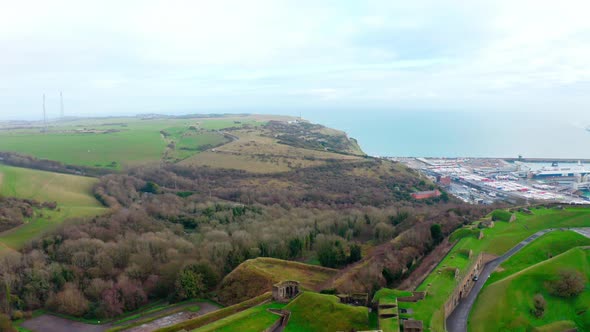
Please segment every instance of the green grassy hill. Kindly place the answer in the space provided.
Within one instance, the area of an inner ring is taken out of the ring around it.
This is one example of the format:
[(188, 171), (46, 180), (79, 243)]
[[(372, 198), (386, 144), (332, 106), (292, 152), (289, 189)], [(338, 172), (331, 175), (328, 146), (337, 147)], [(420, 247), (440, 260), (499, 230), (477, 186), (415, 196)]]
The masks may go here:
[(288, 324), (284, 331), (287, 332), (299, 332), (310, 331), (319, 332), (324, 331), (329, 332), (336, 331), (369, 330), (369, 317), (368, 308), (364, 307), (357, 307), (341, 304), (336, 296), (308, 292), (304, 292), (284, 308), (292, 313)]
[(292, 313), (284, 332), (303, 332), (312, 331), (316, 332), (327, 331), (339, 331), (366, 330), (370, 329), (368, 308), (364, 307), (357, 307), (341, 304), (336, 296), (320, 294), (307, 291), (301, 294), (287, 305), (273, 302), (268, 302), (231, 315), (194, 330), (194, 332), (231, 331), (256, 332), (263, 331), (279, 319), (278, 315), (271, 313), (266, 309), (273, 308), (284, 309)]
[(522, 249), (499, 267), (497, 271), (492, 274), (487, 282), (488, 285), (520, 271), (531, 266), (558, 255), (570, 249), (580, 246), (586, 246), (590, 245), (590, 239), (573, 231), (556, 231), (545, 234)]
[[(589, 283), (584, 293), (572, 298), (563, 298), (555, 296), (549, 294), (545, 286), (547, 281), (555, 278), (560, 270), (567, 269), (575, 269), (585, 274), (586, 278), (590, 278), (590, 250), (579, 247), (570, 250), (549, 260), (539, 263), (489, 285), (481, 292), (470, 317), (469, 330), (473, 332), (498, 331), (529, 331), (534, 327), (541, 327), (541, 330), (547, 330), (548, 323), (561, 328), (574, 322), (581, 332), (590, 330), (590, 298)], [(547, 302), (547, 308), (542, 318), (536, 318), (529, 312), (532, 308), (532, 299), (536, 293), (541, 293)], [(559, 329), (549, 329), (553, 331), (559, 331)]]
[(270, 290), (273, 284), (285, 280), (295, 280), (301, 282), (302, 288), (319, 291), (318, 287), (328, 280), (338, 272), (337, 270), (318, 266), (271, 258), (257, 258), (248, 260), (241, 264), (222, 280), (218, 294), (221, 303), (228, 304), (232, 304), (240, 302), (261, 294)]
[(67, 218), (97, 215), (106, 211), (92, 195), (92, 187), (98, 180), (91, 178), (41, 171), (0, 165), (0, 195), (32, 199), (42, 202), (47, 201), (56, 201), (59, 205), (55, 211), (44, 211), (43, 216), (34, 218), (21, 226), (0, 234), (0, 248), (5, 247), (16, 249), (20, 248), (25, 242), (45, 231), (56, 227)]
[[(579, 227), (590, 226), (590, 209), (585, 207), (574, 207), (563, 210), (541, 208), (532, 210), (533, 214), (516, 213), (516, 220), (511, 223), (503, 221), (496, 221), (494, 227), (481, 229), (484, 237), (478, 240), (480, 230), (477, 226), (479, 220), (451, 234), (451, 239), (456, 240), (456, 244), (449, 253), (417, 288), (416, 291), (426, 291), (427, 295), (424, 300), (414, 303), (400, 303), (400, 308), (413, 310), (411, 318), (423, 321), (425, 327), (435, 331), (444, 331), (444, 317), (443, 306), (455, 288), (458, 282), (454, 276), (454, 272), (457, 267), (461, 275), (467, 270), (479, 253), (483, 252), (495, 255), (501, 255), (529, 236), (540, 230), (549, 228), (568, 227)], [(471, 249), (472, 256), (468, 257)]]

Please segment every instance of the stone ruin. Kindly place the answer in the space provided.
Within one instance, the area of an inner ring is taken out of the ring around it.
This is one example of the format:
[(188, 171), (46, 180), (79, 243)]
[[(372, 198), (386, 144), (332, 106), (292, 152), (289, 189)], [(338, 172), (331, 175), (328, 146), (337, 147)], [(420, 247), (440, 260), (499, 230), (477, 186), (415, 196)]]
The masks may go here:
[(350, 294), (338, 294), (337, 296), (339, 299), (341, 303), (356, 306), (368, 306), (369, 304), (369, 298), (368, 293), (354, 293)]
[(406, 332), (422, 332), (423, 330), (423, 323), (422, 321), (412, 320), (405, 320), (403, 323), (403, 331)]
[(285, 303), (290, 301), (298, 295), (300, 294), (299, 285), (299, 281), (292, 281), (283, 281), (276, 284), (272, 287), (273, 300)]

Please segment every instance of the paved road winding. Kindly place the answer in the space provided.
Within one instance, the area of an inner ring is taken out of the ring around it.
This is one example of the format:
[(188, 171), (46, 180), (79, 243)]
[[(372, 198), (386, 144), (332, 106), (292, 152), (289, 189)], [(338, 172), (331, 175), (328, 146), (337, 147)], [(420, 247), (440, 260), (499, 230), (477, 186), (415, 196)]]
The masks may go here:
[[(492, 272), (502, 263), (519, 251), (524, 247), (539, 237), (545, 234), (559, 229), (553, 228), (549, 228), (538, 232), (532, 235), (518, 244), (503, 255), (487, 263), (479, 275), (479, 279), (476, 282), (471, 291), (466, 297), (461, 300), (459, 304), (447, 319), (447, 330), (451, 332), (467, 332), (467, 323), (469, 314), (478, 295)], [(590, 238), (590, 228), (558, 228), (561, 229), (574, 231), (589, 238)]]

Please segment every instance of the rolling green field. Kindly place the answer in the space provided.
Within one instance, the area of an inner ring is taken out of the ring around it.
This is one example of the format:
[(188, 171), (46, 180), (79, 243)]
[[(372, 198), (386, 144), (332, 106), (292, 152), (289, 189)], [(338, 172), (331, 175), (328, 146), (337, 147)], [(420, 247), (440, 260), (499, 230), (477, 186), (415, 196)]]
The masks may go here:
[[(222, 144), (228, 140), (216, 131), (230, 127), (237, 127), (245, 125), (259, 125), (265, 123), (267, 116), (236, 116), (220, 118), (193, 118), (187, 119), (171, 118), (159, 119), (117, 118), (88, 119), (72, 121), (53, 122), (45, 133), (41, 132), (41, 127), (20, 129), (0, 130), (0, 151), (10, 151), (34, 156), (38, 158), (53, 160), (67, 164), (100, 168), (119, 169), (129, 166), (158, 162), (163, 158), (170, 140), (163, 136), (161, 132), (167, 128), (175, 128), (175, 135), (169, 138), (175, 140), (178, 147), (172, 157), (175, 161), (187, 158), (199, 152), (202, 146)], [(200, 134), (191, 133), (190, 127), (196, 128)]]
[[(533, 210), (533, 214), (517, 213), (517, 219), (513, 222), (496, 221), (494, 227), (483, 229), (484, 238), (480, 240), (476, 239), (479, 232), (477, 228), (478, 221), (455, 232), (451, 237), (459, 241), (450, 252), (416, 290), (429, 292), (424, 300), (414, 303), (400, 303), (400, 308), (412, 309), (414, 313), (410, 317), (417, 320), (422, 320), (426, 328), (430, 327), (432, 331), (444, 331), (444, 319), (443, 305), (452, 293), (458, 281), (454, 277), (454, 271), (457, 267), (462, 275), (481, 251), (495, 255), (501, 255), (532, 234), (542, 229), (561, 227), (579, 227), (590, 226), (590, 208), (572, 207), (564, 210), (548, 209), (542, 208)], [(472, 249), (472, 257), (468, 257), (468, 251)]]
[(123, 165), (138, 164), (144, 162), (158, 161), (164, 149), (165, 144), (157, 130), (134, 130), (103, 134), (53, 134), (29, 133), (4, 135), (0, 136), (0, 150), (17, 152), (31, 155), (39, 158), (53, 160), (68, 164), (95, 167), (108, 167), (119, 168)]
[[(587, 285), (586, 291), (573, 298), (565, 298), (554, 296), (548, 293), (545, 285), (547, 281), (556, 278), (560, 270), (567, 269), (575, 269), (585, 274), (586, 278), (590, 278), (590, 251), (582, 247), (578, 247), (515, 273), (499, 281), (487, 285), (479, 295), (470, 317), (469, 330), (473, 332), (498, 331), (530, 331), (537, 326), (542, 331), (562, 331), (564, 327), (571, 327), (575, 324), (580, 331), (590, 331), (590, 292)], [(541, 293), (547, 302), (547, 306), (543, 317), (537, 319), (529, 312), (533, 308), (532, 299), (536, 293)]]
[(55, 211), (43, 210), (43, 215), (32, 219), (22, 226), (0, 233), (0, 247), (18, 249), (29, 240), (48, 230), (55, 228), (67, 218), (90, 216), (101, 214), (107, 210), (92, 196), (92, 188), (97, 181), (97, 179), (42, 171), (0, 165), (0, 194), (13, 197), (34, 199), (41, 202), (48, 201), (56, 201), (59, 205)]

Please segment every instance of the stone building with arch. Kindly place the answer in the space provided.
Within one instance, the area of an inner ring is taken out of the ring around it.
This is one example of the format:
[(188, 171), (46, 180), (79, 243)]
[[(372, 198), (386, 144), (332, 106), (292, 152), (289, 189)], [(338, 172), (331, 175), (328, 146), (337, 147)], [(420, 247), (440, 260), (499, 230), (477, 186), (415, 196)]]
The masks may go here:
[(273, 299), (278, 302), (288, 302), (297, 296), (300, 292), (299, 285), (298, 281), (287, 280), (289, 281), (283, 281), (273, 285), (272, 289)]

